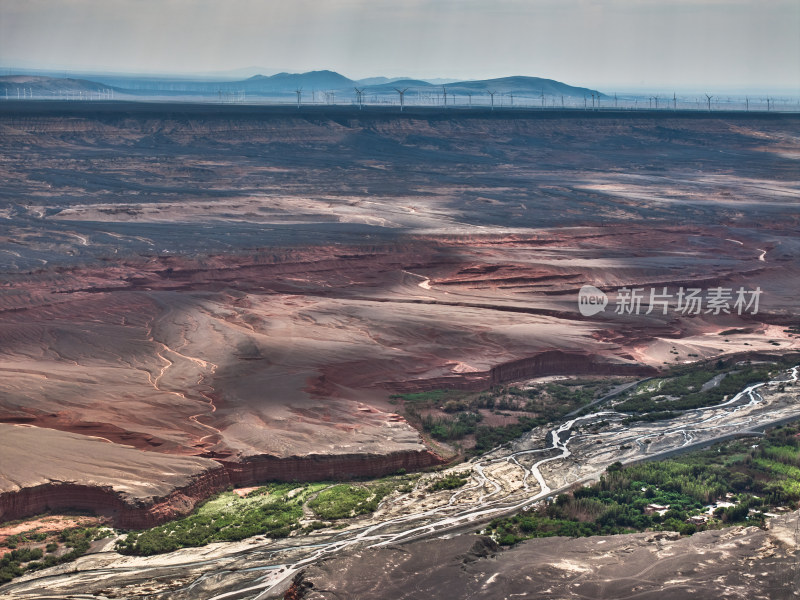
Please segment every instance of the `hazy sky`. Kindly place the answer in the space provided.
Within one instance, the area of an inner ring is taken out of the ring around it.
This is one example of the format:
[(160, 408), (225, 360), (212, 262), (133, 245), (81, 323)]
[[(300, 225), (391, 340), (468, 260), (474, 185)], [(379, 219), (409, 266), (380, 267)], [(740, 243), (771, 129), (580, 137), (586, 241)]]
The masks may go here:
[(654, 89), (781, 88), (800, 91), (800, 0), (316, 0), (0, 0), (0, 66), (139, 72), (210, 72), (253, 66), (292, 71), (331, 69), (353, 78), (378, 75), (427, 77), (484, 78), (517, 74), (546, 77), (608, 91), (625, 86)]

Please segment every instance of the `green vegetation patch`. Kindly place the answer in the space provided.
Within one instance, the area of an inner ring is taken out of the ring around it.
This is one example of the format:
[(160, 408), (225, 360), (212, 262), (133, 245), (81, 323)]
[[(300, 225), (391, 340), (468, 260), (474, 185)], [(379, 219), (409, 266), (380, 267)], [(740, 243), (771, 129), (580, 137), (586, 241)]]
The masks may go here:
[(302, 505), (308, 495), (321, 488), (324, 484), (305, 485), (280, 483), (260, 487), (243, 498), (233, 492), (223, 492), (205, 502), (190, 516), (141, 532), (132, 532), (117, 542), (117, 550), (124, 554), (149, 555), (172, 551), (185, 547), (200, 546), (219, 541), (236, 541), (259, 534), (274, 537), (285, 537), (300, 526), (299, 522), (303, 515)]
[(434, 492), (442, 490), (449, 490), (456, 489), (465, 485), (468, 481), (468, 477), (465, 477), (457, 473), (451, 473), (446, 476), (435, 481), (435, 482), (428, 486), (428, 491)]
[(476, 445), (467, 453), (470, 455), (480, 455), (521, 436), (536, 427), (544, 425), (552, 421), (550, 418), (544, 417), (533, 418), (529, 417), (520, 417), (517, 423), (502, 426), (492, 427), (479, 427), (476, 431)]
[(307, 504), (319, 518), (331, 520), (349, 518), (364, 514), (374, 512), (383, 498), (393, 491), (394, 487), (386, 481), (373, 484), (338, 484), (323, 490)]
[[(800, 497), (800, 425), (772, 429), (765, 438), (731, 441), (673, 459), (624, 467), (618, 463), (611, 465), (598, 483), (558, 496), (555, 501), (532, 511), (492, 521), (487, 529), (502, 544), (510, 544), (533, 537), (606, 535), (648, 530), (676, 531), (683, 534), (735, 524), (764, 524), (764, 512), (775, 507), (795, 508)], [(719, 507), (710, 514), (707, 507), (723, 500), (732, 505)]]
[[(12, 550), (0, 559), (0, 584), (5, 583), (27, 572), (49, 567), (72, 561), (85, 554), (89, 549), (92, 541), (108, 537), (113, 533), (109, 529), (102, 527), (88, 527), (86, 528), (75, 528), (62, 531), (58, 536), (58, 542), (49, 542), (44, 548), (38, 547), (29, 547)], [(50, 536), (44, 533), (25, 532), (17, 536), (16, 543), (37, 542), (42, 542)], [(59, 543), (69, 550), (59, 556), (56, 554), (60, 547)]]
[(201, 505), (189, 516), (143, 531), (131, 532), (117, 543), (117, 550), (124, 554), (149, 555), (173, 551), (180, 548), (201, 546), (214, 542), (239, 540), (256, 535), (265, 535), (275, 538), (286, 537), (296, 531), (306, 533), (329, 526), (319, 520), (302, 526), (305, 505), (321, 519), (330, 520), (349, 518), (374, 511), (382, 499), (394, 490), (409, 491), (418, 474), (389, 476), (375, 482), (351, 484), (312, 483), (308, 484), (286, 483), (272, 483), (251, 491), (244, 498), (231, 491), (218, 494)]
[[(718, 404), (734, 396), (752, 384), (769, 380), (786, 368), (796, 363), (797, 355), (768, 364), (743, 365), (734, 367), (719, 361), (713, 366), (692, 366), (673, 369), (674, 376), (643, 383), (625, 395), (622, 400), (614, 405), (614, 410), (633, 414), (624, 423), (645, 421), (649, 422), (672, 418), (680, 411), (695, 409)], [(714, 386), (704, 391), (702, 386), (721, 373), (727, 374)]]
[(424, 407), (437, 406), (448, 400), (453, 400), (457, 401), (466, 393), (453, 390), (446, 390), (440, 389), (414, 393), (400, 394), (395, 394), (389, 397), (394, 401), (401, 400), (407, 404)]
[(420, 419), (423, 429), (431, 434), (435, 439), (443, 441), (461, 439), (470, 434), (475, 433), (478, 423), (482, 421), (482, 417), (479, 413), (467, 412), (463, 412), (452, 418), (436, 418), (429, 415), (424, 416)]
[(39, 531), (39, 528), (37, 528), (8, 536), (4, 542), (0, 543), (0, 546), (4, 546), (13, 549), (19, 548), (19, 546), (43, 541), (49, 537), (47, 533)]
[[(437, 441), (457, 442), (469, 436), (475, 436), (476, 444), (467, 451), (467, 455), (478, 455), (516, 438), (535, 427), (547, 424), (578, 408), (586, 405), (606, 393), (617, 384), (618, 380), (571, 379), (554, 382), (538, 383), (525, 389), (514, 386), (500, 386), (486, 392), (474, 392), (454, 390), (433, 390), (419, 393), (399, 394), (392, 396), (393, 401), (402, 402), (406, 418)], [(506, 425), (490, 426), (481, 424), (484, 419), (479, 410), (488, 410), (507, 417), (514, 417), (517, 422)], [(435, 416), (422, 411), (437, 409), (448, 414), (442, 416)]]

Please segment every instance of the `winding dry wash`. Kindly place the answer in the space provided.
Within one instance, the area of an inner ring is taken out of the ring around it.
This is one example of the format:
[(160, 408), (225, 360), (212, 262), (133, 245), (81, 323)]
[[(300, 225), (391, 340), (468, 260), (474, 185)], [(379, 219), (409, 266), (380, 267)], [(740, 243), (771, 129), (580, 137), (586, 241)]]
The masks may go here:
[[(0, 113), (0, 391), (0, 521), (27, 517), (51, 509), (86, 509), (108, 517), (119, 527), (141, 529), (183, 515), (216, 491), (268, 481), (313, 481), (371, 477), (441, 465), (451, 458), (396, 413), (392, 394), (441, 389), (475, 390), (550, 375), (651, 377), (671, 365), (734, 355), (757, 361), (800, 348), (796, 333), (800, 270), (799, 116), (791, 114), (604, 111), (360, 110), (354, 107), (283, 107), (33, 102), (17, 102)], [(337, 533), (237, 543), (146, 559), (123, 558), (109, 551), (80, 560), (78, 573), (28, 575), (6, 588), (19, 597), (57, 597), (154, 580), (151, 598), (262, 598), (299, 569), (346, 549), (375, 549), (475, 527), (475, 523), (521, 509), (576, 483), (593, 479), (610, 463), (658, 456), (796, 416), (796, 385), (778, 393), (770, 381), (719, 404), (654, 424), (621, 426), (620, 415), (605, 408), (526, 435), (511, 448), (451, 468), (469, 472), (470, 483), (433, 506), (386, 506), (370, 521)], [(758, 310), (678, 311), (674, 293), (689, 289), (761, 290)], [(607, 309), (589, 317), (579, 313), (578, 292), (593, 285), (609, 297)], [(618, 310), (626, 289), (643, 290), (641, 310)], [(597, 434), (576, 434), (576, 425), (603, 420), (610, 423)], [(655, 308), (649, 290), (674, 294), (670, 306)], [(796, 383), (797, 366), (784, 379)]]

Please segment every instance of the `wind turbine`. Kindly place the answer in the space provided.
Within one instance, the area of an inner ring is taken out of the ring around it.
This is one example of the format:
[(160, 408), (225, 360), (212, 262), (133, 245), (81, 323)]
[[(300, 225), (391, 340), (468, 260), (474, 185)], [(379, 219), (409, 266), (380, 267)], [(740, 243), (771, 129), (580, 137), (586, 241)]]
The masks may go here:
[(445, 106), (446, 109), (447, 103), (447, 91), (445, 86), (442, 86), (443, 101), (443, 105)]
[(472, 104), (472, 93), (467, 92), (469, 93), (467, 93), (469, 100), (469, 105), (471, 108)]
[(514, 104), (513, 103), (514, 98), (513, 91), (511, 92), (509, 92), (510, 101), (510, 105), (513, 109)]
[(399, 94), (400, 100), (400, 110), (402, 113), (404, 106), (404, 95), (408, 88), (403, 88), (405, 89), (401, 90), (398, 88), (394, 88), (397, 93)]
[(297, 95), (297, 108), (299, 109), (301, 104), (301, 100), (302, 88), (299, 88), (295, 90), (295, 92)]
[(364, 88), (360, 89), (356, 88), (353, 89), (355, 90), (357, 97), (357, 101), (359, 105), (359, 109), (361, 109), (363, 105), (362, 106), (362, 101)]
[(714, 96), (713, 95), (703, 94), (706, 96), (707, 100), (708, 111), (711, 112), (711, 100)]
[(494, 104), (494, 95), (498, 92), (496, 91), (488, 91), (487, 89), (487, 93), (490, 95), (491, 99), (491, 109), (493, 112)]
[(749, 97), (746, 96), (746, 111), (749, 112)]

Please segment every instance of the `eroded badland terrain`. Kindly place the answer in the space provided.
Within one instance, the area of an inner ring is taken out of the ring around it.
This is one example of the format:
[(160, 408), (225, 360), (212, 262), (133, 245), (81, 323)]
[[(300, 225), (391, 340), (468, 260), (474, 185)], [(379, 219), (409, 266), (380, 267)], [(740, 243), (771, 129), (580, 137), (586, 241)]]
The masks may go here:
[[(0, 114), (0, 521), (62, 508), (91, 509), (130, 529), (151, 526), (185, 513), (213, 492), (269, 480), (310, 481), (375, 476), (439, 465), (457, 452), (451, 446), (430, 444), (400, 413), (391, 395), (443, 389), (480, 391), (501, 384), (551, 375), (647, 377), (674, 365), (735, 354), (754, 358), (800, 349), (796, 328), (800, 273), (800, 116), (756, 113), (406, 111), (182, 105), (29, 102), (9, 105)], [(648, 311), (650, 289), (719, 288), (762, 290), (757, 311), (686, 314), (674, 309)], [(609, 294), (607, 310), (586, 317), (578, 311), (578, 289), (591, 284)], [(640, 313), (614, 311), (621, 287), (645, 289)], [(596, 551), (577, 541), (562, 548), (569, 561)], [(472, 543), (455, 541), (442, 552), (460, 557)], [(766, 534), (749, 532), (745, 543), (764, 544)], [(470, 564), (478, 583), (485, 556)], [(473, 597), (496, 597), (476, 583)]]

